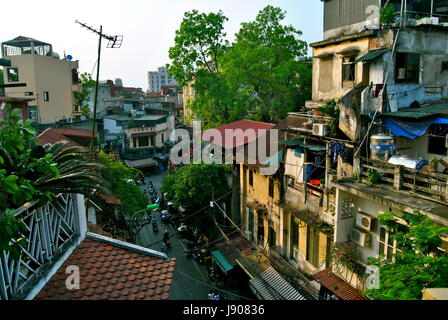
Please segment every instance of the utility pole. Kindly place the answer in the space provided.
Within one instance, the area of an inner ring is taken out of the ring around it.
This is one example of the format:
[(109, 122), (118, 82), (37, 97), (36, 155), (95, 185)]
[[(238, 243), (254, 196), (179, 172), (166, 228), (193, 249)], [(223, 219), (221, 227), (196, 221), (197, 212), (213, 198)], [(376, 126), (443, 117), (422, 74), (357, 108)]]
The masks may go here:
[(92, 130), (92, 134), (90, 146), (90, 155), (93, 160), (93, 150), (95, 143), (96, 123), (97, 105), (99, 82), (100, 65), (101, 51), (101, 44), (103, 38), (109, 40), (107, 47), (110, 48), (120, 48), (123, 40), (123, 36), (121, 35), (110, 36), (102, 33), (102, 24), (99, 31), (87, 25), (76, 20), (75, 22), (79, 24), (83, 27), (93, 32), (99, 36), (98, 52), (97, 63), (97, 69), (95, 91), (94, 104), (93, 117)]

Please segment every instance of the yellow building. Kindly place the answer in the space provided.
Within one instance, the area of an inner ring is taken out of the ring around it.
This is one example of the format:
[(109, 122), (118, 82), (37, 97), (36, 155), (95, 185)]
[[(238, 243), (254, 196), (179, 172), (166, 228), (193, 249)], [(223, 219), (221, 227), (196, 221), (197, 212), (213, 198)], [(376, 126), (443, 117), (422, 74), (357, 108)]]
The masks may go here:
[(182, 95), (183, 103), (183, 110), (184, 122), (186, 125), (190, 125), (195, 118), (190, 107), (190, 106), (192, 102), (195, 98), (195, 92), (194, 88), (190, 85), (191, 86), (187, 86), (183, 87), (183, 97)]
[(81, 89), (81, 84), (79, 83), (77, 70), (79, 65), (77, 61), (69, 61), (59, 58), (59, 55), (52, 51), (52, 45), (30, 38), (22, 37), (18, 37), (12, 40), (2, 43), (2, 63), (4, 67), (4, 81), (6, 85), (11, 85), (5, 89), (6, 96), (17, 98), (31, 98), (34, 100), (28, 103), (28, 110), (29, 117), (40, 123), (52, 123), (67, 118), (71, 118), (76, 110), (74, 110), (74, 92), (79, 92)]

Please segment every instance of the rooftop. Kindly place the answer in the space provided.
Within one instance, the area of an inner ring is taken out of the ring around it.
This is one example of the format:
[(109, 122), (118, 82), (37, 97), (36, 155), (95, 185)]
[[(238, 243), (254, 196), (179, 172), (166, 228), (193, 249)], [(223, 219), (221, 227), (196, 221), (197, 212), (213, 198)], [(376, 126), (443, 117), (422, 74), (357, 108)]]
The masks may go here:
[[(220, 132), (223, 139), (220, 143), (218, 140), (215, 144), (221, 147), (228, 149), (232, 149), (240, 147), (254, 141), (262, 135), (266, 133), (266, 131), (271, 129), (276, 125), (270, 123), (254, 121), (252, 120), (240, 120), (209, 130), (217, 130)], [(244, 139), (225, 139), (226, 134), (226, 130), (238, 130), (238, 129), (242, 130)], [(250, 130), (254, 130), (257, 135), (249, 137), (244, 135), (250, 132)], [(204, 133), (204, 134), (208, 132), (211, 133), (211, 131), (207, 130)]]
[(392, 117), (398, 117), (411, 118), (418, 119), (426, 117), (443, 116), (448, 116), (448, 102), (436, 102), (438, 103), (433, 103), (422, 106), (419, 108), (408, 108), (402, 109), (396, 112), (384, 113), (383, 112), (383, 116)]
[[(175, 264), (175, 258), (167, 260), (148, 249), (136, 246), (94, 234), (87, 234), (86, 238), (64, 263), (37, 296), (36, 300), (165, 300), (169, 299)], [(66, 286), (67, 274), (65, 269), (69, 266), (78, 266), (80, 273), (80, 290), (69, 290)]]
[(54, 144), (60, 141), (68, 141), (70, 144), (78, 146), (87, 146), (88, 140), (90, 140), (92, 136), (92, 131), (85, 129), (63, 128), (48, 128), (39, 135), (38, 138), (42, 146), (43, 145), (50, 143), (50, 144)]
[(332, 268), (328, 268), (313, 275), (314, 279), (330, 291), (335, 295), (341, 299), (346, 300), (369, 300), (358, 291), (332, 272)]

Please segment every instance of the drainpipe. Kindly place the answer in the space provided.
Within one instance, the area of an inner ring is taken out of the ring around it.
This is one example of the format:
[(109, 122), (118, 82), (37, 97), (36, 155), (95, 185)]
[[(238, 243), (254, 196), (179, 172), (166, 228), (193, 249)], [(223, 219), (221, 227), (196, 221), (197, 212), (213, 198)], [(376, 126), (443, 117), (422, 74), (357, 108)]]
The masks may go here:
[(431, 19), (433, 16), (434, 4), (434, 0), (431, 0)]

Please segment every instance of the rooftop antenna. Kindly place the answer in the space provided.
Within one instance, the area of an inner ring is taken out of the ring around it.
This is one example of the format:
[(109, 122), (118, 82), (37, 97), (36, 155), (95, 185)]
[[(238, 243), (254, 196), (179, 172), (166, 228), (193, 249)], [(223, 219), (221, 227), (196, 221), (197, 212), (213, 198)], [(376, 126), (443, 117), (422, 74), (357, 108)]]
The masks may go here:
[(84, 28), (91, 31), (99, 36), (97, 66), (96, 83), (95, 87), (94, 108), (93, 113), (92, 134), (90, 148), (90, 154), (93, 159), (93, 150), (95, 142), (95, 129), (97, 109), (98, 90), (99, 82), (100, 61), (101, 53), (101, 44), (103, 38), (109, 41), (106, 48), (120, 48), (122, 44), (123, 40), (123, 35), (117, 35), (113, 36), (107, 35), (102, 32), (102, 24), (100, 27), (99, 31), (90, 26), (87, 25), (76, 20), (75, 23), (79, 24)]

